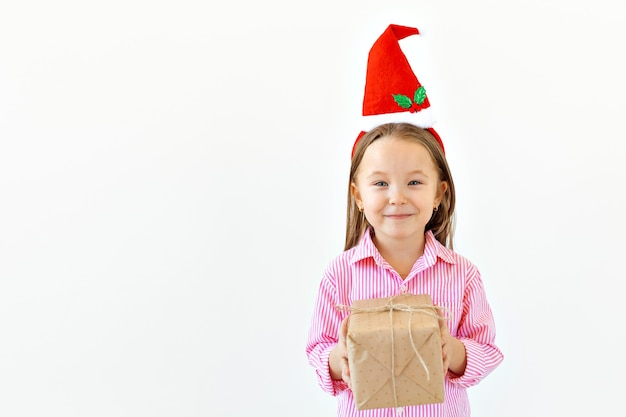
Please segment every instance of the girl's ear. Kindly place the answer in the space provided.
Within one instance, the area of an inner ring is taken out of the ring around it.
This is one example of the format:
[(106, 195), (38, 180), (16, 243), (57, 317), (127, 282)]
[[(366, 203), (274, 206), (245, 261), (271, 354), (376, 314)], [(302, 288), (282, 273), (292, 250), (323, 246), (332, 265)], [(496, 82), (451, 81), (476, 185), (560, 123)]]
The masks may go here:
[(350, 191), (353, 198), (358, 208), (362, 206), (362, 200), (360, 196), (360, 192), (359, 192), (358, 188), (354, 182), (351, 182), (350, 187)]
[(445, 194), (448, 189), (448, 183), (445, 181), (440, 181), (435, 200), (437, 207), (441, 202)]

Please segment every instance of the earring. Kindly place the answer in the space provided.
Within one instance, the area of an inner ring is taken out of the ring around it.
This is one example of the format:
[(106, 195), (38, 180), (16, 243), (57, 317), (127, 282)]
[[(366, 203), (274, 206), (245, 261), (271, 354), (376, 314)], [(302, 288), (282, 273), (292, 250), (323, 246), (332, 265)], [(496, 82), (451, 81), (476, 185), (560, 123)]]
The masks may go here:
[(358, 210), (362, 213), (364, 211), (364, 207), (360, 206), (358, 206)]
[(437, 212), (439, 208), (439, 206), (435, 206), (433, 209), (434, 212)]

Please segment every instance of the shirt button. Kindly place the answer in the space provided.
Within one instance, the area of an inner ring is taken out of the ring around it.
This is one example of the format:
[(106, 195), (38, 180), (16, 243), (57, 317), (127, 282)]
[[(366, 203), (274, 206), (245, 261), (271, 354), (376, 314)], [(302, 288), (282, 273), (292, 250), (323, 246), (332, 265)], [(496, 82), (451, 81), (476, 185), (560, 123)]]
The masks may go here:
[(406, 294), (407, 293), (407, 289), (406, 285), (402, 285), (400, 288), (402, 294)]

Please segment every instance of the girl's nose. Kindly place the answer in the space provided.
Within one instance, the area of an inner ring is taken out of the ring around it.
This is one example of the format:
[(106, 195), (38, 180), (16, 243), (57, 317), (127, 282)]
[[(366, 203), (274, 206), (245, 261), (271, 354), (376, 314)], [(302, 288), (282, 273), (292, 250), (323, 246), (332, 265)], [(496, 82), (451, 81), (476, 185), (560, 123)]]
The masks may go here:
[(391, 189), (390, 188), (389, 204), (394, 205), (402, 205), (407, 203), (407, 200), (404, 193), (399, 189), (395, 187)]

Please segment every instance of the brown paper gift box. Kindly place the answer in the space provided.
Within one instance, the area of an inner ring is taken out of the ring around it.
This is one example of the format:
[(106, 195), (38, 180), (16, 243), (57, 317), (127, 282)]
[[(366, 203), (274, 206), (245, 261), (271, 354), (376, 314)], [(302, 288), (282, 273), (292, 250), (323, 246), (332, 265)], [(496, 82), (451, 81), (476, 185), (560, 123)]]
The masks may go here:
[[(435, 311), (431, 308), (422, 308), (426, 305), (432, 306), (432, 298), (426, 294), (418, 295), (405, 294), (390, 298), (381, 298), (354, 301), (351, 308), (352, 314), (349, 321), (347, 344), (352, 387), (357, 410), (438, 403), (444, 402), (444, 381), (440, 332), (438, 319), (432, 315)], [(411, 306), (410, 311), (400, 311), (396, 309)], [(413, 345), (409, 333), (409, 323), (412, 331)], [(393, 352), (392, 347), (391, 326), (393, 326)], [(394, 374), (395, 376), (395, 397), (394, 394)], [(393, 309), (390, 315), (390, 302)], [(414, 345), (419, 355), (414, 352)], [(392, 361), (395, 368), (392, 372)]]

